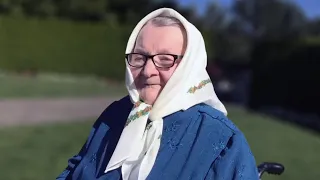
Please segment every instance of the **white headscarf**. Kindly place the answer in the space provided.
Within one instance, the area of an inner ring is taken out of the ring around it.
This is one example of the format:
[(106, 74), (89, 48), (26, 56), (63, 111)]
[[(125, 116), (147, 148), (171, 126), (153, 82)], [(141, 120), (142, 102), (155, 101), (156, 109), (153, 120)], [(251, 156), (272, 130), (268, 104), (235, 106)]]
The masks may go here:
[[(168, 16), (174, 17), (181, 21), (186, 30), (188, 44), (184, 56), (180, 63), (155, 102), (152, 106), (139, 101), (139, 94), (134, 84), (134, 80), (130, 70), (130, 66), (126, 63), (126, 84), (131, 100), (135, 105), (130, 114), (126, 125), (121, 135), (120, 139), (105, 171), (107, 172), (121, 167), (123, 180), (142, 180), (146, 179), (154, 164), (160, 146), (161, 136), (163, 128), (163, 118), (166, 116), (181, 110), (185, 110), (199, 103), (205, 103), (221, 111), (227, 116), (227, 111), (216, 95), (209, 76), (206, 71), (207, 61), (207, 57), (204, 40), (198, 29), (175, 10), (168, 8), (161, 8), (150, 13), (146, 16), (137, 24), (132, 33), (127, 44), (126, 53), (131, 53), (134, 47), (138, 35), (143, 26), (150, 20), (164, 13)], [(152, 121), (146, 128), (148, 118)]]

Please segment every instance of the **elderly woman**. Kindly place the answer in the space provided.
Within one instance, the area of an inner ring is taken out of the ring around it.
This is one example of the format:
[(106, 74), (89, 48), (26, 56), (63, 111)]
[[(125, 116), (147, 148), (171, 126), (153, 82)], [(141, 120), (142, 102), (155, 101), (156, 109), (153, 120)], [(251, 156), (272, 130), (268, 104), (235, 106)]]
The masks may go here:
[(118, 101), (112, 103), (101, 115), (95, 123), (86, 142), (78, 154), (70, 159), (67, 167), (57, 179), (62, 180), (68, 179), (73, 180), (143, 180), (148, 179), (175, 180), (179, 179), (205, 180), (258, 179), (255, 160), (244, 136), (226, 116), (227, 112), (224, 106), (217, 97), (210, 79), (206, 71), (207, 58), (204, 41), (200, 32), (180, 14), (173, 9), (161, 8), (150, 13), (139, 22), (134, 29), (127, 44), (125, 59), (126, 59), (126, 85), (130, 95)]

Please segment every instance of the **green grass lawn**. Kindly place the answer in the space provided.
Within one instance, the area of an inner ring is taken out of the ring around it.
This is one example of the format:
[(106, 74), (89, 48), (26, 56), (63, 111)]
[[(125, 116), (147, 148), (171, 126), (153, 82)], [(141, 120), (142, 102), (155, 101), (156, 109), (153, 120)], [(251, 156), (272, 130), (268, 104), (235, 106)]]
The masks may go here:
[[(16, 127), (0, 130), (0, 152), (1, 156), (0, 167), (1, 171), (0, 175), (0, 179), (13, 180), (35, 180), (54, 179), (63, 169), (67, 164), (67, 159), (77, 152), (84, 142), (90, 130), (93, 119), (87, 121), (83, 121), (76, 123), (67, 123), (55, 125), (49, 125), (34, 127)], [(265, 180), (299, 180), (303, 179), (310, 180), (314, 180), (320, 178), (320, 172), (318, 168), (320, 161), (320, 140), (319, 136), (282, 123), (276, 122), (269, 118), (246, 112), (240, 109), (228, 106), (230, 117), (246, 135), (258, 163), (265, 161), (278, 161), (286, 165), (286, 172), (281, 176), (277, 176), (265, 175)]]
[(92, 77), (76, 77), (63, 75), (45, 74), (41, 74), (36, 77), (26, 77), (4, 73), (0, 73), (0, 82), (1, 86), (0, 91), (0, 98), (22, 98), (45, 97), (72, 97), (89, 96), (112, 95), (121, 95), (125, 93), (125, 88), (124, 84), (120, 84), (114, 85)]

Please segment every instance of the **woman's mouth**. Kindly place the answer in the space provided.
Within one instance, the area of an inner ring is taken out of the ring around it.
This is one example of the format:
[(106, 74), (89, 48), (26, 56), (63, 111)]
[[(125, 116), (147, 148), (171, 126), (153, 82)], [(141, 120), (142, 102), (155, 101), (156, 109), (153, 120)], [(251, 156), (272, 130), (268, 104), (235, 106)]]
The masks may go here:
[(161, 85), (158, 84), (146, 84), (143, 86), (148, 87), (156, 87)]

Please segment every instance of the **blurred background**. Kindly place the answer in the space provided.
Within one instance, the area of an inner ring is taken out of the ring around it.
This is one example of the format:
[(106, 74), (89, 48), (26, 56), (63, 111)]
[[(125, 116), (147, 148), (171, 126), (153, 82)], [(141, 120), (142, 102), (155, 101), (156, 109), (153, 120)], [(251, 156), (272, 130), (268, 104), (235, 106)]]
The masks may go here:
[(320, 92), (320, 0), (130, 0), (0, 0), (0, 165), (0, 180), (41, 180), (54, 179), (67, 165), (67, 159), (77, 153), (87, 137), (93, 123), (109, 103), (125, 95), (126, 91), (124, 84), (124, 53), (128, 38), (135, 24), (149, 12), (161, 7), (170, 7), (176, 9), (200, 29), (205, 39), (208, 56), (208, 72), (213, 80), (216, 91), (221, 100), (225, 102), (229, 112), (229, 116), (245, 134), (256, 157), (257, 164), (265, 161), (280, 162), (287, 166), (284, 174), (280, 176), (265, 175), (265, 180), (314, 180), (320, 178), (320, 137)]

